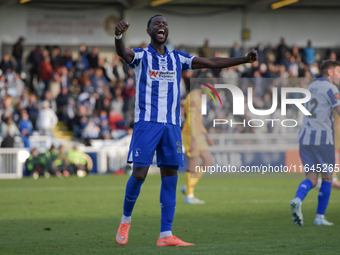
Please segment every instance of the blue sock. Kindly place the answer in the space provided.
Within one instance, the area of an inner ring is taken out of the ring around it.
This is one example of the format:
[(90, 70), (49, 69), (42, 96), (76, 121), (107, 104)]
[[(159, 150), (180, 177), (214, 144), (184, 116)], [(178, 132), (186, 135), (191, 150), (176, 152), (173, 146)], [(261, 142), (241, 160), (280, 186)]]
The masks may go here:
[(298, 197), (301, 201), (302, 202), (305, 198), (309, 191), (313, 188), (313, 184), (311, 180), (307, 179), (304, 179), (300, 184), (295, 197)]
[(162, 181), (161, 189), (160, 193), (161, 215), (161, 232), (170, 231), (172, 231), (172, 224), (174, 217), (176, 202), (176, 191), (178, 176), (171, 176), (169, 177), (165, 177), (161, 179)]
[(321, 187), (319, 191), (318, 197), (318, 201), (317, 214), (324, 215), (328, 204), (331, 192), (331, 186), (332, 186), (331, 182), (326, 181), (322, 181)]
[(140, 192), (141, 186), (142, 185), (144, 181), (138, 181), (131, 175), (127, 183), (126, 188), (124, 204), (123, 211), (124, 216), (131, 216), (133, 209), (135, 203), (137, 199)]

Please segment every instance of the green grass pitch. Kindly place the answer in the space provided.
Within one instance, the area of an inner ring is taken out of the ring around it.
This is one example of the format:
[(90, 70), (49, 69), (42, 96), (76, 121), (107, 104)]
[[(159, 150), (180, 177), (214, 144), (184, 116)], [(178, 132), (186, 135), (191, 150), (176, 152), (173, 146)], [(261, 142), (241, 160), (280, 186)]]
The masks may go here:
[[(340, 190), (332, 190), (331, 198), (326, 214), (328, 220), (334, 222), (334, 226), (313, 226), (317, 203), (317, 190), (313, 190), (309, 193), (302, 206), (305, 227), (296, 227), (291, 218), (290, 200), (294, 197), (300, 178), (261, 179), (257, 178), (203, 178), (196, 186), (196, 196), (206, 201), (206, 205), (184, 205), (184, 196), (178, 190), (176, 211), (173, 227), (173, 233), (184, 241), (196, 243), (194, 247), (157, 247), (156, 243), (160, 227), (160, 208), (159, 201), (160, 175), (149, 175), (143, 185), (133, 213), (129, 241), (124, 247), (115, 243), (115, 236), (122, 213), (125, 185), (129, 176), (104, 175), (106, 176), (91, 176), (81, 179), (74, 177), (60, 179), (56, 178), (34, 180), (30, 178), (19, 180), (0, 180), (0, 254), (157, 254), (340, 254)], [(185, 175), (179, 174), (178, 188), (185, 183)]]

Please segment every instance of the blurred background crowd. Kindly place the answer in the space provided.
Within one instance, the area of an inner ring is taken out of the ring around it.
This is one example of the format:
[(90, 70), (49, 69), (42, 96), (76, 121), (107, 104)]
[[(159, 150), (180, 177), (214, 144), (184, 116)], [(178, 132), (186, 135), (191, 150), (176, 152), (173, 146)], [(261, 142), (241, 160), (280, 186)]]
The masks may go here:
[[(92, 139), (118, 139), (132, 133), (134, 117), (135, 85), (135, 76), (133, 70), (116, 55), (111, 59), (102, 58), (97, 47), (89, 48), (82, 43), (76, 53), (67, 48), (62, 51), (60, 46), (37, 46), (30, 51), (27, 58), (23, 58), (24, 37), (20, 37), (17, 42), (13, 45), (12, 52), (5, 52), (2, 57), (0, 67), (0, 135), (3, 139), (1, 147), (13, 147), (14, 142), (13, 137), (17, 135), (21, 137), (25, 147), (30, 148), (29, 135), (43, 135), (54, 136), (53, 129), (58, 123), (65, 126), (72, 134), (74, 139), (88, 145)], [(250, 64), (218, 70), (188, 70), (182, 73), (181, 92), (180, 94), (183, 102), (190, 89), (190, 78), (207, 78), (220, 79), (226, 83), (237, 85), (246, 93), (249, 86), (253, 88), (253, 97), (254, 107), (258, 109), (269, 109), (272, 103), (272, 88), (286, 86), (307, 87), (309, 79), (319, 77), (319, 63), (325, 59), (337, 59), (336, 53), (331, 50), (327, 50), (326, 55), (317, 57), (311, 41), (306, 42), (306, 48), (288, 45), (283, 37), (275, 47), (259, 45), (254, 48), (258, 51), (259, 60)], [(231, 49), (219, 51), (209, 45), (210, 41), (206, 40), (201, 48), (186, 50), (185, 46), (174, 47), (170, 42), (166, 43), (169, 50), (174, 49), (202, 57), (240, 57), (244, 55), (239, 44), (235, 43)], [(232, 99), (231, 94), (222, 94), (223, 108), (208, 102), (208, 110), (211, 109), (218, 118), (227, 118), (232, 111)], [(236, 127), (227, 127), (217, 132), (240, 133), (250, 133), (255, 131), (250, 128), (244, 128), (240, 124)], [(273, 128), (268, 128), (267, 132), (281, 132)], [(291, 114), (297, 114), (296, 110), (292, 109)], [(205, 119), (205, 123), (209, 126), (209, 119)], [(144, 42), (140, 47), (148, 47)], [(289, 95), (293, 97), (302, 95)]]

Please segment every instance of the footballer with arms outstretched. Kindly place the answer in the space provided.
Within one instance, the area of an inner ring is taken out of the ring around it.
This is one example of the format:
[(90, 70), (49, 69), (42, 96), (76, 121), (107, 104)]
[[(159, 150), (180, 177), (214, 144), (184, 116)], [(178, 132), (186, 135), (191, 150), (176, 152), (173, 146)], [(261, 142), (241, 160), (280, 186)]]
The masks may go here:
[(304, 116), (303, 123), (298, 137), (300, 157), (306, 173), (306, 179), (300, 183), (295, 197), (291, 202), (292, 216), (294, 221), (297, 226), (303, 226), (303, 218), (301, 210), (301, 203), (312, 188), (316, 186), (318, 179), (318, 174), (321, 173), (322, 183), (318, 195), (318, 202), (317, 213), (313, 223), (316, 225), (333, 225), (333, 223), (327, 221), (324, 216), (330, 197), (332, 182), (332, 171), (336, 168), (335, 163), (334, 135), (333, 124), (333, 109), (340, 115), (340, 96), (339, 91), (336, 85), (339, 85), (340, 77), (340, 63), (336, 61), (326, 60), (320, 66), (322, 77), (310, 84), (308, 88), (311, 94), (311, 98), (306, 106), (311, 115)]
[(182, 144), (180, 122), (180, 86), (181, 72), (187, 69), (208, 68), (217, 69), (257, 61), (257, 53), (253, 48), (245, 57), (233, 58), (200, 58), (176, 51), (168, 51), (165, 45), (169, 31), (167, 20), (162, 15), (155, 15), (149, 19), (146, 31), (150, 37), (151, 42), (146, 49), (130, 49), (125, 47), (122, 35), (131, 25), (124, 21), (119, 21), (115, 29), (115, 42), (117, 54), (135, 71), (136, 80), (135, 123), (128, 158), (128, 163), (133, 163), (133, 172), (127, 183), (121, 222), (117, 232), (116, 239), (118, 244), (123, 245), (127, 244), (132, 211), (139, 194), (156, 150), (157, 153), (157, 164), (160, 169), (161, 177), (160, 203), (161, 207), (161, 231), (157, 242), (157, 246), (189, 246), (194, 245), (183, 241), (172, 234), (172, 224), (174, 216), (176, 203), (177, 171), (179, 166), (183, 164)]

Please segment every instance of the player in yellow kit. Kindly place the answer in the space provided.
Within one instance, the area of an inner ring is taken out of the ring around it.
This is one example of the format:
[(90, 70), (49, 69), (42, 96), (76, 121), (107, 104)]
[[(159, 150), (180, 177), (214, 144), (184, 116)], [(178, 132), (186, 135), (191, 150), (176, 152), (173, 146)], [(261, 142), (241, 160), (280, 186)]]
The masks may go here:
[[(185, 111), (186, 119), (182, 131), (182, 139), (186, 154), (189, 162), (188, 167), (186, 174), (186, 184), (181, 189), (182, 193), (186, 194), (185, 203), (192, 204), (204, 204), (205, 202), (196, 198), (194, 195), (194, 188), (197, 183), (204, 173), (202, 172), (195, 172), (196, 166), (199, 166), (199, 159), (200, 157), (203, 161), (202, 165), (203, 167), (212, 165), (212, 156), (209, 150), (209, 146), (213, 145), (213, 140), (209, 137), (208, 133), (203, 124), (203, 116), (201, 113), (201, 96), (204, 91), (198, 88), (191, 91), (188, 95), (185, 101)], [(205, 136), (206, 140), (202, 137)]]

